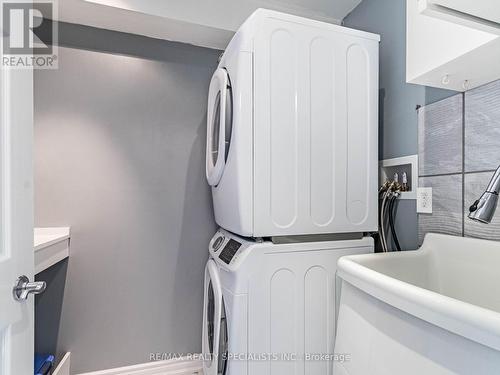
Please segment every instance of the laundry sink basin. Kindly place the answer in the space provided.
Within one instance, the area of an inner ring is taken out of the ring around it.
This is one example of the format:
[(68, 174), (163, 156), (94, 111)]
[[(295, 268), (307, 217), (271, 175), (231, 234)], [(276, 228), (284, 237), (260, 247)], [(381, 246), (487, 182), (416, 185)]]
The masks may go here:
[[(342, 281), (342, 293), (339, 310), (336, 352), (351, 353), (353, 359), (352, 363), (340, 364), (339, 373), (356, 374), (368, 373), (375, 374), (405, 373), (448, 374), (479, 374), (500, 373), (500, 243), (482, 240), (428, 233), (420, 250), (394, 253), (373, 254), (343, 257), (338, 262), (338, 275)], [(383, 352), (391, 354), (391, 363), (378, 363), (384, 357)], [(362, 371), (356, 368), (355, 360), (364, 361)], [(378, 348), (383, 348), (378, 358)]]

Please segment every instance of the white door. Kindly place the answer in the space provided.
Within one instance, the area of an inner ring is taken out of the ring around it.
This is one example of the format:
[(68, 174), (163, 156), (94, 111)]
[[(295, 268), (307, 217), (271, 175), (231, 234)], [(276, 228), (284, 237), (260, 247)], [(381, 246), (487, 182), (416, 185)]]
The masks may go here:
[[(16, 301), (13, 289), (19, 276), (25, 276), (33, 282), (34, 270), (33, 239), (33, 191), (32, 150), (33, 126), (33, 73), (31, 69), (13, 70), (0, 69), (0, 225), (0, 375), (33, 375), (34, 345), (33, 321), (34, 298), (29, 296), (26, 290), (15, 293), (22, 299)], [(34, 289), (37, 285), (28, 285)], [(3, 62), (3, 51), (1, 57)]]
[(227, 158), (231, 136), (232, 128), (232, 96), (229, 76), (227, 70), (223, 68), (218, 68), (213, 75), (209, 88), (207, 114), (207, 135), (206, 158), (206, 174), (207, 180), (210, 186), (217, 186), (222, 176)]

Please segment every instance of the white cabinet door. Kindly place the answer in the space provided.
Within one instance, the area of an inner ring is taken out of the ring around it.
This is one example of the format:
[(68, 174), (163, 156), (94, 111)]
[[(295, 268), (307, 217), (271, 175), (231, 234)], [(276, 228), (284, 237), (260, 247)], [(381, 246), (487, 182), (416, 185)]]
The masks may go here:
[(418, 0), (419, 13), (462, 25), (494, 34), (500, 35), (500, 8), (498, 0), (477, 0), (473, 1), (467, 0)]
[(23, 275), (33, 281), (34, 271), (33, 230), (33, 178), (32, 163), (33, 113), (33, 73), (31, 69), (20, 69), (10, 70), (0, 69), (0, 231), (0, 375), (32, 375), (33, 371), (34, 336), (33, 332), (34, 298), (30, 297), (19, 301), (15, 300), (13, 290), (16, 280)]
[[(496, 80), (500, 79), (500, 30), (494, 22), (487, 21), (475, 16), (467, 15), (464, 11), (483, 15), (489, 13), (493, 19), (500, 9), (499, 1), (483, 0), (479, 1), (435, 0), (407, 0), (407, 32), (406, 81), (410, 83), (458, 91), (464, 91), (475, 88)], [(493, 11), (487, 11), (491, 6)]]

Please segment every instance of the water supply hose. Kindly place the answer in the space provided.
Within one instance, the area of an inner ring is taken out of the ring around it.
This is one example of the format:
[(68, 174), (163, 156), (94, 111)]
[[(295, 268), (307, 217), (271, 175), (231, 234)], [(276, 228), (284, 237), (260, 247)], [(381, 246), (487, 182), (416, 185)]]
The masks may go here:
[(389, 204), (389, 223), (393, 240), (396, 247), (397, 251), (401, 251), (401, 247), (396, 233), (394, 221), (394, 206), (398, 196), (396, 193), (391, 199), (391, 200)]
[(385, 234), (385, 214), (386, 202), (390, 191), (386, 191), (385, 193), (384, 191), (382, 203), (380, 211), (380, 217), (381, 233), (380, 233), (382, 248), (383, 252), (387, 252), (388, 251), (386, 239)]

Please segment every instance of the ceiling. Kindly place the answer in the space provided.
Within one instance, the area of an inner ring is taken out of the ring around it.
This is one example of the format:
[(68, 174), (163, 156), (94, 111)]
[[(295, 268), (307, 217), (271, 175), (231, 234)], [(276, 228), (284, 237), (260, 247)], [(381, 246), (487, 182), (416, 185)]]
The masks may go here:
[(57, 19), (62, 21), (143, 35), (156, 38), (177, 41), (211, 48), (224, 49), (234, 33), (245, 19), (257, 8), (267, 8), (286, 12), (332, 23), (340, 23), (343, 18), (363, 0), (168, 0), (60, 0), (59, 5), (59, 12)]

